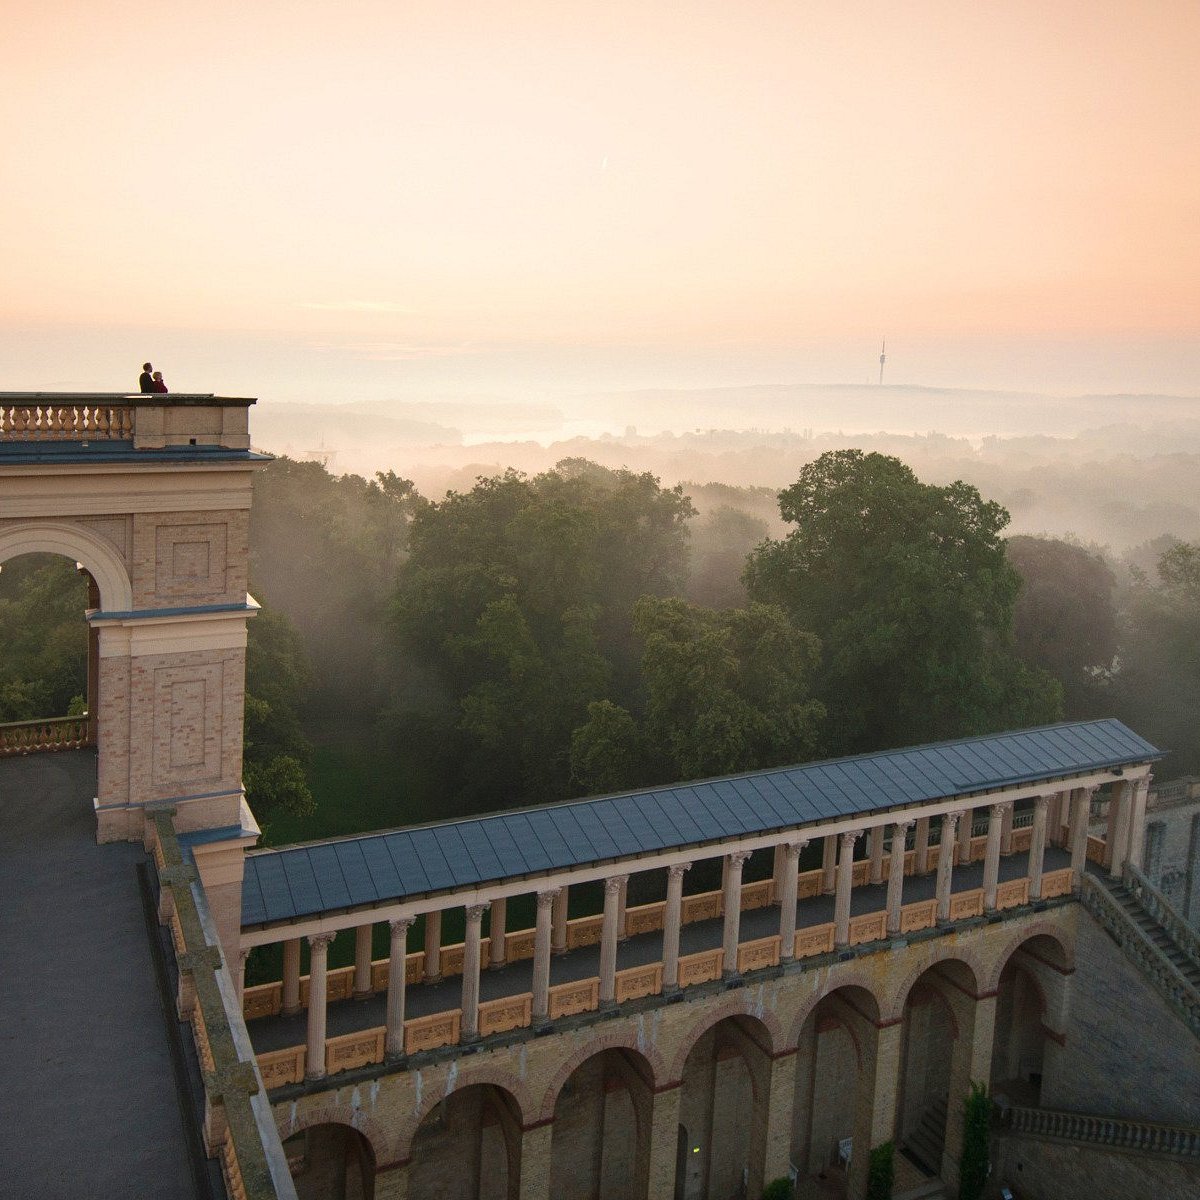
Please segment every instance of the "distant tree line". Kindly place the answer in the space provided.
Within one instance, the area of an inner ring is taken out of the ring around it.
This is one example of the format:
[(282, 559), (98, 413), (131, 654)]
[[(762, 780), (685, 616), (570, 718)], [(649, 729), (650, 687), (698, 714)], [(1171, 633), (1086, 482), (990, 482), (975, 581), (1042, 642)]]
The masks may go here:
[[(370, 741), (437, 783), (438, 813), (473, 811), (713, 775), (1071, 718), (1114, 714), (1173, 753), (1164, 773), (1200, 770), (1200, 735), (1190, 717), (1200, 700), (1200, 546), (1163, 541), (1116, 563), (1097, 548), (1049, 538), (1004, 537), (1009, 513), (967, 484), (926, 485), (898, 458), (840, 449), (810, 462), (778, 497), (779, 518), (768, 524), (761, 489), (663, 487), (655, 477), (571, 458), (532, 478), (512, 470), (431, 503), (395, 474), (332, 477), (318, 464), (276, 459), (256, 476), (251, 533), (251, 590), (264, 609), (249, 625), (245, 782), (259, 816), (310, 810), (313, 743)], [(86, 693), (81, 580), (66, 561), (33, 556), (6, 565), (0, 577), (0, 721), (64, 713)], [(698, 515), (690, 491), (707, 505)]]

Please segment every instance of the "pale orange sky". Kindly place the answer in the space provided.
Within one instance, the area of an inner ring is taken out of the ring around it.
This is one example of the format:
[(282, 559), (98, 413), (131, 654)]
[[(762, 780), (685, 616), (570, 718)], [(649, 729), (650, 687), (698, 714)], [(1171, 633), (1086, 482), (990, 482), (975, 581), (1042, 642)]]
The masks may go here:
[(671, 3), (369, 3), (4, 1), (0, 62), (4, 151), (0, 166), (0, 333), (53, 326), (242, 331), (332, 339), (404, 360), (476, 346), (761, 347), (884, 331), (891, 339), (1107, 335), (1193, 339), (1200, 335), (1200, 13), (1194, 0), (1073, 0)]

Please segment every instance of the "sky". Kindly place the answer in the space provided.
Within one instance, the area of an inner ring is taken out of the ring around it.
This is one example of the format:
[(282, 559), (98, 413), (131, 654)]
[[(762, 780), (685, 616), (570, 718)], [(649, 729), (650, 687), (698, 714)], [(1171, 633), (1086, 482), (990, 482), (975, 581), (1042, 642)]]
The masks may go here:
[(132, 386), (141, 359), (153, 356), (175, 388), (312, 400), (452, 395), (543, 396), (566, 390), (787, 382), (862, 383), (876, 375), (880, 340), (888, 338), (890, 379), (941, 386), (1200, 393), (1200, 15), (1194, 0), (909, 0), (902, 4), (745, 0), (730, 2), (378, 3), (3, 0), (0, 187), (0, 389)]

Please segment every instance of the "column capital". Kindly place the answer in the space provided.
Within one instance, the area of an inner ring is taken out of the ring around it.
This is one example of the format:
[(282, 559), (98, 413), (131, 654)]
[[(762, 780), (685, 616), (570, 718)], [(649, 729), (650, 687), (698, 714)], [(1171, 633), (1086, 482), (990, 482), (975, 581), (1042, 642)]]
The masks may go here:
[(997, 818), (1001, 818), (1013, 808), (1013, 800), (995, 802), (990, 805), (990, 812), (993, 817)]
[(614, 895), (618, 894), (621, 888), (627, 883), (629, 876), (626, 874), (611, 876), (605, 879), (604, 886), (606, 895)]
[(1044, 812), (1048, 807), (1051, 798), (1050, 794), (1040, 794), (1034, 797), (1035, 809), (1040, 812)]
[(731, 866), (741, 867), (751, 856), (751, 851), (745, 850), (730, 852), (727, 856)]
[(859, 838), (863, 836), (865, 831), (860, 829), (853, 831), (845, 831), (838, 835), (841, 847), (843, 852), (852, 850), (855, 843)]
[(904, 834), (915, 825), (915, 818), (906, 818), (897, 820), (893, 824), (894, 834)]
[(309, 935), (307, 939), (312, 950), (327, 950), (330, 945), (336, 936), (336, 933), (321, 933)]
[(482, 918), (483, 914), (489, 910), (490, 906), (490, 902), (486, 901), (480, 903), (469, 905), (465, 907), (466, 918), (470, 922), (479, 922)]
[(681, 863), (673, 864), (668, 867), (668, 875), (672, 878), (682, 878), (683, 874), (691, 869), (692, 863)]
[(388, 923), (393, 936), (407, 933), (408, 929), (413, 925), (415, 918), (411, 917), (405, 917), (390, 919)]
[(782, 844), (784, 851), (787, 856), (797, 860), (799, 856), (809, 844), (810, 840), (808, 838)]
[(551, 907), (562, 891), (562, 887), (558, 887), (537, 892), (536, 899), (536, 905), (539, 910), (543, 910)]

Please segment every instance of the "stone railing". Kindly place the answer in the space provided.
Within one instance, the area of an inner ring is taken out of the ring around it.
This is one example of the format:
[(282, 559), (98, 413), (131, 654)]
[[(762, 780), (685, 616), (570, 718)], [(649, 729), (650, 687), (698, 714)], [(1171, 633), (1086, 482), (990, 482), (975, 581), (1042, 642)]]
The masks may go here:
[(147, 847), (152, 853), (159, 884), (158, 910), (160, 922), (168, 926), (178, 969), (177, 1012), (191, 1027), (205, 1093), (203, 1135), (206, 1153), (219, 1160), (229, 1200), (296, 1200), (296, 1193), (246, 1029), (238, 1008), (236, 991), (225, 964), (195, 865), (184, 863), (173, 825), (173, 810), (159, 809), (147, 825)]
[[(381, 1026), (325, 1040), (325, 1075), (384, 1061), (386, 1028)], [(406, 1055), (458, 1044), (461, 1033), (461, 1010), (457, 1008), (407, 1019), (403, 1024)], [(522, 993), (482, 1002), (479, 1006), (479, 1034), (483, 1036), (532, 1026), (532, 994)], [(549, 987), (549, 1020), (599, 1010), (600, 978), (595, 976)], [(267, 1089), (304, 1081), (307, 1049), (299, 1045), (258, 1055), (260, 1073)], [(619, 1003), (663, 994), (663, 963), (656, 962), (621, 969), (615, 973), (615, 999)], [(724, 951), (718, 947), (681, 956), (678, 961), (678, 987), (683, 990), (723, 979)], [(779, 966), (783, 954), (779, 934), (741, 942), (737, 951), (737, 971), (743, 975)], [(799, 927), (794, 936), (792, 960), (798, 961), (835, 952), (835, 926), (831, 923)], [(888, 942), (885, 909), (851, 917), (848, 943), (854, 946)], [(244, 999), (247, 1018), (278, 1013), (281, 985), (278, 981), (246, 989)], [(936, 927), (936, 898), (901, 906), (901, 934)], [(982, 915), (982, 888), (952, 894), (951, 921), (957, 921)], [(1014, 908), (1028, 903), (1028, 877), (1001, 883), (997, 896), (997, 909)], [(327, 999), (350, 998), (354, 967), (347, 967), (328, 972)], [(1043, 875), (1054, 896), (1070, 895), (1071, 872), (1069, 868)], [(371, 974), (373, 990), (386, 989), (388, 960), (373, 961)], [(406, 957), (406, 982), (420, 980), (422, 951)], [(457, 970), (461, 972), (461, 946), (443, 948), (441, 961), (444, 971), (447, 951), (457, 950)], [(308, 976), (301, 977), (301, 1005), (306, 1004)], [(750, 896), (752, 905), (759, 908), (761, 888)], [(480, 961), (487, 962), (486, 939), (482, 939)], [(700, 899), (721, 893), (700, 893), (684, 899)]]
[(1010, 1106), (1003, 1111), (1001, 1125), (1015, 1133), (1088, 1144), (1114, 1149), (1200, 1160), (1200, 1129), (1118, 1119), (1037, 1108)]
[(1163, 894), (1133, 865), (1127, 863), (1123, 869), (1123, 882), (1149, 915), (1158, 922), (1177, 945), (1196, 965), (1200, 967), (1200, 936), (1174, 908)]
[(7, 393), (0, 393), (0, 443), (84, 443), (112, 441), (132, 442), (134, 449), (160, 449), (170, 446), (217, 446), (228, 449), (249, 449), (248, 410), (254, 399), (221, 397), (210, 394), (130, 395), (107, 393)]
[(1126, 956), (1156, 988), (1196, 1035), (1200, 1038), (1200, 994), (1179, 971), (1166, 955), (1144, 934), (1103, 883), (1092, 874), (1082, 877), (1081, 900), (1085, 907), (1113, 937)]
[(81, 715), (0, 724), (0, 757), (41, 752), (78, 749), (92, 743), (89, 716), (85, 713)]
[(1196, 798), (1197, 790), (1200, 785), (1200, 778), (1192, 776), (1185, 776), (1178, 779), (1154, 786), (1151, 792), (1151, 806), (1176, 804)]
[(18, 404), (0, 397), (0, 441), (30, 442), (39, 441), (73, 441), (132, 440), (134, 421), (132, 406), (124, 399), (111, 402), (95, 399), (75, 401), (65, 397)]

